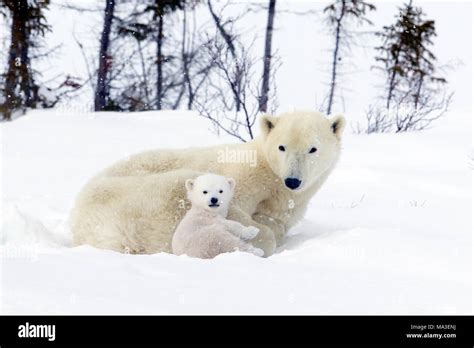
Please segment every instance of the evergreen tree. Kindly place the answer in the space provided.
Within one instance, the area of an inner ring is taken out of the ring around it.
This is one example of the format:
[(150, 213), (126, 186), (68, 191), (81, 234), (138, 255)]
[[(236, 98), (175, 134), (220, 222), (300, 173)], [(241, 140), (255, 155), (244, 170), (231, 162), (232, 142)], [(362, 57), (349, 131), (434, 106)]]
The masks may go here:
[(47, 98), (40, 93), (40, 87), (35, 80), (35, 75), (31, 65), (32, 51), (40, 48), (40, 42), (39, 38), (44, 36), (51, 29), (47, 23), (44, 14), (50, 4), (50, 0), (1, 0), (0, 5), (1, 13), (10, 17), (11, 21), (11, 27), (10, 32), (11, 40), (8, 57), (8, 65), (6, 73), (2, 74), (3, 85), (0, 86), (3, 97), (3, 101), (0, 105), (0, 112), (5, 120), (10, 120), (13, 111), (19, 109), (32, 108), (36, 108), (38, 104), (45, 107), (49, 106)]
[(163, 106), (163, 101), (165, 96), (164, 79), (164, 66), (168, 61), (168, 57), (164, 52), (164, 44), (167, 34), (166, 35), (165, 17), (173, 12), (184, 8), (185, 0), (147, 0), (143, 2), (143, 6), (137, 7), (134, 12), (130, 14), (127, 18), (120, 20), (119, 31), (119, 35), (130, 35), (134, 37), (139, 45), (143, 42), (148, 41), (154, 41), (156, 45), (156, 50), (154, 62), (156, 65), (156, 95), (154, 105), (156, 110), (161, 110)]
[(383, 40), (382, 45), (376, 48), (380, 55), (375, 59), (383, 64), (382, 68), (385, 72), (387, 76), (387, 87), (386, 108), (390, 109), (391, 103), (396, 95), (401, 96), (412, 95), (414, 106), (417, 107), (421, 96), (425, 88), (429, 88), (429, 82), (446, 83), (446, 79), (435, 76), (435, 64), (436, 58), (429, 48), (433, 43), (432, 39), (436, 35), (435, 28), (435, 22), (432, 20), (425, 20), (422, 9), (414, 7), (411, 1), (401, 8), (396, 23), (389, 26), (385, 26), (381, 32), (377, 33)]
[(421, 8), (413, 8), (414, 16), (414, 20), (416, 27), (415, 35), (411, 39), (411, 47), (409, 59), (410, 63), (410, 73), (409, 77), (410, 89), (413, 99), (415, 108), (417, 108), (424, 91), (424, 87), (429, 88), (430, 84), (446, 83), (447, 81), (442, 77), (436, 76), (436, 69), (435, 65), (436, 59), (435, 54), (428, 48), (433, 45), (433, 39), (436, 35), (435, 24), (435, 20), (423, 20), (425, 15)]

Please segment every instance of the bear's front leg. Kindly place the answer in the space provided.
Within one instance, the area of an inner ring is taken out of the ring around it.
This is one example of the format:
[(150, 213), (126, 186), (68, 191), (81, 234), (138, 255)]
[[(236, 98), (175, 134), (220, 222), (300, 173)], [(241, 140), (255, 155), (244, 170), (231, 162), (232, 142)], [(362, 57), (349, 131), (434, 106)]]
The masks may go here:
[(227, 218), (233, 220), (239, 222), (245, 226), (253, 226), (259, 229), (259, 232), (255, 238), (250, 241), (251, 244), (258, 248), (262, 249), (265, 253), (264, 256), (267, 257), (273, 254), (276, 248), (276, 241), (274, 232), (267, 226), (263, 225), (252, 219), (250, 215), (246, 213), (239, 208), (235, 206), (231, 206)]
[(255, 221), (270, 228), (274, 233), (277, 245), (278, 246), (282, 245), (286, 237), (287, 229), (284, 223), (277, 219), (271, 217), (265, 214), (256, 212), (252, 217), (254, 221)]

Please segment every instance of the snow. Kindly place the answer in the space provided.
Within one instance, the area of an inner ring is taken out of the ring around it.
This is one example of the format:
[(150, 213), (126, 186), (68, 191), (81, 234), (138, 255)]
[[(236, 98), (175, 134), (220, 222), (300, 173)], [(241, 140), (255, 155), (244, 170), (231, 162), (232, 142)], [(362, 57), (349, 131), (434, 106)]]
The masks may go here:
[(89, 246), (72, 247), (67, 220), (75, 195), (89, 178), (108, 164), (135, 152), (155, 148), (217, 144), (235, 140), (214, 135), (210, 122), (190, 112), (168, 111), (133, 114), (67, 112), (59, 109), (31, 112), (15, 121), (1, 125), (2, 223), (0, 238), (1, 284), (0, 313), (5, 314), (407, 314), (471, 314), (472, 155), (470, 114), (449, 114), (428, 131), (405, 134), (356, 135), (346, 130), (341, 161), (329, 180), (311, 202), (305, 219), (291, 231), (285, 244), (274, 256), (264, 259), (243, 253), (223, 254), (212, 260), (202, 260), (168, 254), (130, 255), (95, 249)]

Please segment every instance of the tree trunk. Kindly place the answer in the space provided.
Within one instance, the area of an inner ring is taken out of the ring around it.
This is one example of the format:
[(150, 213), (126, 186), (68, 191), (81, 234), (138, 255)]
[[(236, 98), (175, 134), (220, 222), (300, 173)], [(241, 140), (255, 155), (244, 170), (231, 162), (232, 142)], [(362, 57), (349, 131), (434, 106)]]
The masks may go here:
[(157, 93), (156, 97), (157, 99), (156, 106), (157, 110), (162, 110), (162, 106), (163, 76), (163, 71), (162, 66), (164, 61), (162, 56), (163, 34), (163, 13), (159, 8), (158, 24), (157, 47)]
[(259, 100), (259, 112), (267, 112), (268, 102), (269, 86), (271, 70), (272, 44), (273, 27), (275, 12), (276, 0), (269, 0), (269, 4), (268, 13), (266, 33), (265, 37), (264, 60), (262, 81), (261, 94)]
[[(195, 96), (193, 88), (190, 74), (189, 59), (190, 58), (186, 50), (186, 45), (187, 35), (186, 37), (187, 29), (187, 17), (185, 3), (183, 5), (183, 13), (182, 42), (181, 53), (182, 57), (184, 85), (183, 87), (187, 87), (188, 92), (188, 96), (187, 109), (191, 111)], [(181, 97), (181, 94), (178, 96)], [(183, 91), (184, 94), (184, 88)]]
[(107, 107), (109, 88), (108, 73), (110, 66), (110, 61), (108, 53), (110, 44), (110, 37), (113, 18), (114, 16), (115, 0), (106, 0), (106, 4), (104, 16), (104, 24), (100, 43), (99, 66), (95, 96), (95, 111), (102, 111)]
[(394, 66), (391, 77), (389, 82), (388, 91), (387, 102), (386, 107), (388, 111), (390, 109), (390, 105), (393, 95), (395, 88), (396, 68), (398, 64), (399, 60), (400, 48), (396, 51)]
[(414, 97), (415, 100), (414, 101), (415, 110), (418, 109), (419, 100), (421, 93), (423, 81), (424, 77), (422, 73), (420, 73), (420, 75), (417, 86), (417, 90)]
[(144, 90), (146, 101), (146, 106), (145, 110), (149, 110), (150, 106), (150, 100), (148, 88), (148, 81), (146, 68), (145, 61), (143, 54), (143, 50), (142, 48), (141, 41), (137, 39), (137, 43), (140, 59), (142, 72), (143, 76)]
[(331, 114), (336, 84), (337, 70), (338, 61), (339, 57), (339, 51), (340, 47), (341, 35), (342, 21), (345, 14), (346, 8), (346, 4), (345, 0), (342, 0), (341, 5), (341, 11), (340, 15), (337, 19), (336, 32), (335, 43), (335, 47), (333, 53), (332, 71), (330, 89), (328, 104), (327, 113), (329, 115)]
[[(389, 83), (388, 89), (388, 93), (386, 107), (388, 111), (390, 108), (391, 98), (392, 100), (394, 90), (395, 88), (395, 81), (396, 73), (394, 69), (392, 72), (392, 74)], [(395, 65), (395, 67), (398, 63), (398, 60), (396, 60)]]
[[(27, 0), (19, 0), (10, 4), (9, 8), (12, 16), (11, 35), (11, 42), (8, 59), (8, 69), (6, 73), (4, 95), (5, 100), (4, 109), (4, 120), (10, 120), (12, 111), (21, 106), (34, 107), (36, 103), (36, 93), (32, 90), (34, 86), (31, 73), (28, 53), (29, 49), (29, 33), (27, 28), (28, 12), (28, 4)], [(21, 89), (17, 92), (17, 86)]]

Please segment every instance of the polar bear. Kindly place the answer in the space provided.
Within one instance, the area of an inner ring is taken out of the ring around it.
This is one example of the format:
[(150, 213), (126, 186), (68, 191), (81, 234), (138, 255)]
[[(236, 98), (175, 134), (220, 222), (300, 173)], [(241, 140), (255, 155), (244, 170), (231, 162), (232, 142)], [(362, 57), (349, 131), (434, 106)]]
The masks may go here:
[(321, 113), (310, 111), (294, 111), (277, 116), (263, 115), (260, 119), (260, 135), (250, 142), (199, 148), (147, 151), (129, 157), (107, 168), (89, 181), (78, 195), (71, 216), (71, 227), (75, 245), (87, 244), (100, 248), (133, 253), (171, 252), (171, 244), (173, 233), (186, 212), (186, 207), (190, 203), (186, 200), (185, 181), (207, 172), (234, 178), (236, 182), (235, 192), (229, 208), (228, 219), (239, 222), (245, 226), (254, 226), (260, 230), (258, 236), (250, 241), (254, 246), (263, 250), (268, 257), (283, 243), (287, 231), (303, 217), (310, 200), (326, 180), (334, 168), (340, 155), (341, 139), (345, 123), (344, 116), (327, 117)]
[(235, 221), (227, 220), (228, 208), (233, 195), (235, 180), (214, 174), (205, 174), (193, 179), (188, 179), (185, 183), (188, 199), (191, 203), (191, 208), (182, 219), (173, 235), (172, 244), (172, 250), (174, 254), (179, 255), (185, 254), (192, 257), (205, 258), (213, 258), (219, 254), (238, 250), (248, 252), (258, 256), (264, 256), (263, 250), (254, 247), (247, 242), (258, 234), (258, 228), (251, 226), (246, 227)]

